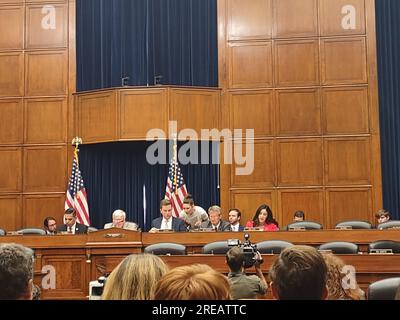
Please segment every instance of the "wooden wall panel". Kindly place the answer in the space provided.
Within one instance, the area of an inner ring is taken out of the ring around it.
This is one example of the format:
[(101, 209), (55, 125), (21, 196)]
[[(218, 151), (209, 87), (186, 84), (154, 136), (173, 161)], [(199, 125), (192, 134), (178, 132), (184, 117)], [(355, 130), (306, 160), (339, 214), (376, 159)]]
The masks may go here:
[(24, 148), (24, 171), (23, 169), (24, 179), (23, 188), (24, 192), (61, 192), (66, 190), (66, 168), (67, 162), (66, 155), (66, 147), (62, 146), (54, 146), (52, 147), (28, 147)]
[(0, 149), (0, 162), (2, 166), (2, 170), (0, 170), (0, 192), (22, 192), (22, 149), (15, 147), (4, 147)]
[(40, 143), (66, 143), (67, 127), (66, 129), (67, 107), (67, 100), (64, 98), (44, 98), (38, 99), (25, 99), (25, 111), (24, 138), (25, 144)]
[(146, 132), (152, 129), (158, 128), (166, 132), (168, 131), (168, 98), (167, 89), (157, 89), (153, 90), (129, 90), (120, 92), (121, 118), (121, 139), (146, 139)]
[(72, 295), (78, 298), (84, 298), (87, 296), (88, 288), (88, 280), (86, 274), (86, 257), (84, 254), (80, 255), (59, 255), (55, 254), (54, 256), (49, 255), (44, 257), (42, 261), (42, 265), (50, 265), (54, 267), (56, 272), (56, 288), (53, 290), (45, 290), (44, 292), (46, 299), (65, 298)]
[[(233, 208), (240, 208), (242, 215), (241, 222), (244, 226), (248, 220), (252, 220), (255, 214), (258, 207), (262, 204), (266, 204), (270, 206), (275, 218), (279, 221), (280, 219), (276, 212), (277, 206), (276, 195), (274, 191), (270, 190), (263, 190), (260, 189), (256, 190), (233, 190), (231, 193), (232, 197), (231, 202)], [(224, 219), (227, 219), (227, 213), (229, 212), (224, 212)]]
[(14, 50), (23, 49), (24, 45), (23, 35), (24, 33), (24, 7), (21, 5), (17, 6), (6, 6), (0, 7), (0, 30), (2, 31), (0, 34), (0, 50)]
[(368, 188), (361, 188), (357, 189), (327, 189), (326, 195), (328, 218), (329, 223), (331, 223), (327, 226), (333, 229), (338, 222), (346, 220), (362, 220), (374, 222), (371, 197), (371, 190)]
[(229, 45), (229, 88), (243, 88), (272, 87), (272, 47), (271, 42), (257, 42), (255, 43), (233, 43)]
[(65, 51), (35, 51), (26, 53), (26, 96), (47, 96), (64, 95), (68, 93), (68, 53)]
[(60, 194), (53, 194), (23, 195), (23, 208), (24, 212), (23, 221), (23, 227), (35, 227), (42, 228), (44, 219), (48, 216), (53, 216), (56, 220), (58, 225), (63, 224), (64, 205), (65, 199), (65, 193)]
[[(0, 212), (4, 212), (0, 225), (8, 230), (19, 229), (28, 225), (42, 227), (43, 218), (48, 215), (46, 211), (51, 211), (52, 215), (63, 216), (63, 203), (65, 199), (67, 158), (67, 125), (72, 126), (72, 112), (71, 97), (66, 96), (75, 90), (75, 0), (0, 0), (0, 117), (1, 121), (0, 136), (0, 160), (5, 168), (0, 175)], [(41, 22), (51, 23), (50, 9), (55, 9), (55, 28), (46, 28)], [(39, 202), (43, 212), (36, 217), (35, 209), (35, 202)], [(51, 201), (56, 196), (57, 206)], [(36, 201), (29, 201), (34, 197)]]
[(274, 16), (274, 29), (273, 33), (275, 38), (303, 37), (318, 36), (318, 13), (317, 0), (273, 0)]
[(327, 88), (323, 89), (322, 98), (323, 96), (324, 132), (327, 134), (365, 134), (369, 133), (369, 122), (368, 89), (367, 87), (356, 87), (346, 88), (341, 87), (337, 88)]
[(282, 226), (286, 225), (293, 222), (294, 211), (295, 212), (299, 210), (304, 211), (306, 220), (310, 221), (314, 221), (319, 223), (325, 226), (326, 222), (324, 212), (324, 194), (323, 189), (280, 189), (278, 195), (279, 205), (282, 217), (280, 222)]
[(22, 226), (22, 203), (20, 195), (13, 195), (1, 196), (0, 194), (0, 228), (6, 231), (12, 231), (20, 229)]
[(175, 120), (177, 123), (178, 131), (187, 128), (194, 129), (200, 138), (202, 128), (203, 129), (208, 129), (219, 128), (220, 96), (220, 92), (213, 90), (200, 90), (196, 91), (192, 89), (184, 90), (186, 89), (170, 89), (170, 120)]
[[(365, 0), (319, 0), (320, 4), (320, 15), (321, 35), (326, 36), (361, 34), (365, 34)], [(348, 6), (354, 7), (354, 11), (355, 23), (354, 27), (345, 23), (348, 21), (347, 16), (353, 14), (352, 9), (349, 10)], [(343, 23), (344, 25), (347, 28), (343, 28)]]
[(116, 92), (112, 91), (105, 91), (100, 93), (80, 95), (80, 96), (76, 98), (76, 122), (77, 126), (76, 130), (78, 134), (86, 143), (102, 141), (109, 141), (116, 140), (118, 135), (117, 118), (118, 113), (116, 100), (117, 98)]
[(246, 10), (243, 10), (242, 0), (229, 0), (228, 13), (229, 17), (228, 34), (228, 39), (231, 40), (258, 39), (267, 39), (271, 38), (271, 0), (253, 0), (248, 2), (246, 6)]
[(250, 167), (248, 163), (251, 163), (253, 160), (247, 152), (245, 144), (235, 142), (233, 145), (235, 150), (239, 150), (240, 146), (242, 146), (241, 154), (246, 158), (247, 163), (242, 165), (237, 164), (239, 159), (233, 158), (231, 177), (232, 185), (234, 187), (271, 187), (276, 185), (274, 149), (274, 141), (264, 141), (256, 140), (254, 143), (254, 171), (249, 175), (238, 175), (238, 168)]
[(26, 46), (28, 49), (41, 48), (67, 47), (68, 19), (68, 3), (51, 3), (48, 8), (54, 11), (55, 17), (54, 26), (52, 26), (50, 22), (46, 17), (51, 11), (47, 10), (43, 13), (42, 11), (44, 7), (43, 5), (38, 5), (32, 4), (26, 6), (26, 24), (27, 28), (26, 33)]
[(0, 132), (0, 144), (21, 144), (23, 140), (23, 106), (22, 99), (5, 99), (0, 101), (0, 117), (1, 121)]
[(10, 52), (8, 53), (0, 53), (0, 97), (24, 96), (24, 83), (23, 79), (24, 75), (24, 54), (21, 52)]
[(294, 135), (317, 135), (321, 134), (321, 112), (319, 92), (318, 89), (309, 89), (307, 90), (281, 90), (277, 91), (277, 97), (276, 101), (277, 111), (277, 117), (276, 121), (277, 127), (277, 136)]
[(318, 40), (297, 40), (295, 41), (275, 41), (275, 84), (280, 87), (289, 86), (313, 86), (319, 84), (318, 55)]
[(325, 39), (321, 40), (322, 70), (322, 81), (324, 85), (337, 84), (350, 84), (367, 83), (366, 52), (366, 45), (364, 36), (359, 38), (343, 39), (344, 38), (330, 39)]
[(228, 93), (229, 97), (230, 118), (230, 127), (232, 130), (236, 128), (241, 129), (254, 129), (254, 134), (255, 138), (262, 137), (272, 136), (274, 132), (274, 120), (272, 116), (274, 114), (273, 101), (273, 91), (264, 90), (262, 91), (243, 91)]
[(339, 139), (327, 139), (325, 142), (325, 160), (326, 182), (329, 185), (371, 185), (371, 165), (370, 152), (371, 148), (370, 143), (370, 138)]
[(306, 140), (277, 140), (277, 159), (278, 181), (278, 186), (293, 186), (322, 185), (323, 181), (323, 170), (322, 143), (321, 139), (310, 139)]
[[(273, 169), (269, 158), (265, 161), (256, 159), (257, 168), (264, 168), (252, 175), (239, 177), (235, 176), (236, 165), (223, 166), (221, 172), (221, 199), (223, 207), (231, 207), (234, 200), (233, 192), (238, 188), (245, 188), (248, 195), (263, 187), (279, 193), (280, 202), (277, 213), (284, 219), (292, 204), (308, 197), (313, 208), (322, 208), (320, 214), (312, 217), (321, 222), (327, 222), (328, 212), (325, 198), (321, 202), (321, 192), (329, 188), (369, 188), (373, 209), (378, 210), (382, 205), (382, 197), (377, 79), (376, 42), (373, 0), (271, 0), (271, 21), (254, 25), (266, 11), (264, 6), (257, 2), (251, 2), (251, 10), (247, 10), (248, 2), (240, 1), (221, 0), (218, 7), (219, 47), (219, 79), (223, 91), (222, 114), (229, 114), (230, 128), (241, 129), (252, 127), (256, 128), (256, 139), (274, 139), (273, 156), (275, 160)], [(276, 184), (267, 186), (258, 172), (275, 171)], [(260, 31), (269, 23), (272, 27), (272, 37), (262, 36)], [(272, 59), (266, 58), (266, 43), (272, 43)], [(302, 190), (318, 190), (305, 196)], [(274, 91), (272, 99), (262, 94)], [(267, 78), (271, 69), (272, 81)], [(280, 194), (283, 187), (286, 193)], [(289, 187), (292, 193), (286, 192)]]

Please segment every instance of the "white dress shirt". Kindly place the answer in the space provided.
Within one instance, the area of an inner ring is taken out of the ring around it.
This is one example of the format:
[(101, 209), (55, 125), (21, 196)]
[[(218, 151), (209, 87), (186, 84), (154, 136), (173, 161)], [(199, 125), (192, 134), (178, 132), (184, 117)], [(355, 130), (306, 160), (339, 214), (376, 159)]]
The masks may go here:
[(164, 230), (172, 229), (172, 217), (168, 220), (167, 220), (164, 218), (162, 219), (161, 228), (159, 229)]
[(70, 233), (75, 234), (76, 223), (76, 221), (72, 227), (67, 226), (67, 232)]

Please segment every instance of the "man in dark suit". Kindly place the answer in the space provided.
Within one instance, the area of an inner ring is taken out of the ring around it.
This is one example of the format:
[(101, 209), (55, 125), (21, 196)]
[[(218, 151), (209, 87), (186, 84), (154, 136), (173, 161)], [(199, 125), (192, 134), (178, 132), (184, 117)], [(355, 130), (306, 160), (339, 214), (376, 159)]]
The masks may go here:
[(213, 206), (212, 206), (208, 209), (209, 221), (204, 222), (201, 224), (201, 228), (211, 228), (215, 230), (216, 231), (231, 231), (230, 223), (221, 219), (221, 209), (219, 206), (215, 205)]
[(88, 232), (88, 227), (85, 225), (81, 224), (76, 221), (77, 219), (76, 212), (73, 208), (69, 208), (65, 211), (64, 216), (64, 220), (65, 224), (62, 225), (57, 228), (57, 231), (62, 232), (66, 232), (72, 234), (84, 234)]
[(235, 209), (230, 209), (228, 214), (228, 218), (230, 225), (231, 231), (237, 232), (244, 231), (244, 226), (240, 225), (241, 215), (241, 213), (239, 209), (233, 208)]
[(169, 199), (163, 199), (160, 203), (160, 210), (162, 217), (157, 218), (152, 221), (151, 228), (149, 232), (156, 232), (160, 230), (172, 230), (176, 232), (186, 231), (186, 229), (184, 221), (178, 218), (172, 217), (172, 205)]

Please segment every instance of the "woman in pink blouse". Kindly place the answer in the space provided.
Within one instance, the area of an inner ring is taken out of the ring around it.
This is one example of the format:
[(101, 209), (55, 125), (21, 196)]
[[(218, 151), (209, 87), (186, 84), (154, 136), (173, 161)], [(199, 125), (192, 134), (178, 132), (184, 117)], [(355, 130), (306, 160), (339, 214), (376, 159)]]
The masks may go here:
[(271, 210), (269, 206), (265, 204), (262, 204), (257, 210), (255, 216), (254, 214), (253, 220), (248, 221), (246, 225), (246, 227), (263, 227), (264, 231), (277, 231), (279, 230), (279, 226), (277, 221), (273, 218), (273, 215)]

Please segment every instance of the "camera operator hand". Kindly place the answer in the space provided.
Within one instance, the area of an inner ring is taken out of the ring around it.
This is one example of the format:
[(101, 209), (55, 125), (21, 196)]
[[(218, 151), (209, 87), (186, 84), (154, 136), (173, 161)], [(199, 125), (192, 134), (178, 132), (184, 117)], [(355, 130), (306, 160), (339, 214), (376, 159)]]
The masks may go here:
[(261, 264), (263, 263), (263, 259), (260, 252), (258, 250), (255, 255), (255, 261), (254, 265), (256, 272), (257, 276), (258, 276), (265, 286), (266, 290), (268, 287), (268, 285), (261, 269)]

